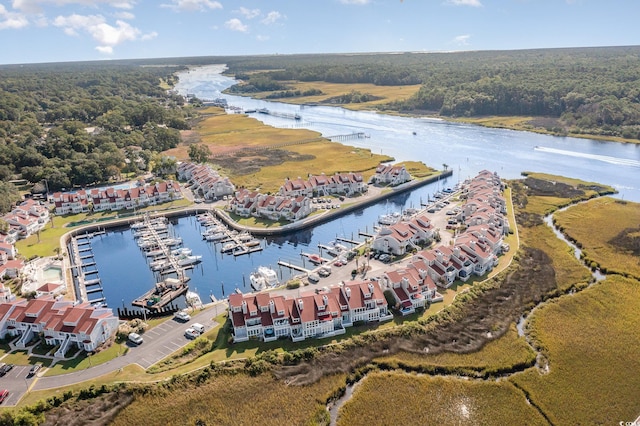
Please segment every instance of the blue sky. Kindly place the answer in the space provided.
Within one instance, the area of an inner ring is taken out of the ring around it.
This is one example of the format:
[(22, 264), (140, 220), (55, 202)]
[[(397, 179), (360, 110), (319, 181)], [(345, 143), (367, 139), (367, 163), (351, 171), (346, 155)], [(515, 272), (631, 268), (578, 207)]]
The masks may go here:
[(0, 0), (0, 64), (6, 64), (165, 57), (269, 54), (424, 51), (497, 50), (558, 47), (640, 45), (640, 0), (268, 0), (239, 1), (211, 0)]

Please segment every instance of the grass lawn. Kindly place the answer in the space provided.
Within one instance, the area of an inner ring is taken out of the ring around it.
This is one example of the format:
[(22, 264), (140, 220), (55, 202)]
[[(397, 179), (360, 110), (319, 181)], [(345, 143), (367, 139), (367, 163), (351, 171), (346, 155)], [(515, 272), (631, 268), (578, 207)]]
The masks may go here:
[[(19, 253), (26, 259), (30, 259), (36, 256), (43, 257), (53, 256), (57, 254), (55, 249), (60, 249), (60, 238), (65, 234), (81, 224), (87, 224), (93, 221), (100, 221), (113, 219), (117, 218), (119, 214), (124, 215), (133, 215), (132, 211), (119, 212), (106, 212), (73, 214), (61, 216), (54, 216), (52, 220), (53, 227), (49, 224), (37, 234), (34, 234), (25, 239), (18, 240), (15, 245)], [(151, 206), (135, 210), (138, 213), (177, 209), (193, 205), (190, 201), (185, 199), (181, 199), (155, 206)]]
[(69, 373), (78, 370), (86, 369), (91, 366), (95, 366), (111, 360), (126, 353), (128, 348), (125, 344), (113, 343), (110, 347), (93, 355), (89, 356), (84, 351), (74, 358), (66, 361), (59, 361), (48, 370), (45, 374), (47, 376), (51, 376)]

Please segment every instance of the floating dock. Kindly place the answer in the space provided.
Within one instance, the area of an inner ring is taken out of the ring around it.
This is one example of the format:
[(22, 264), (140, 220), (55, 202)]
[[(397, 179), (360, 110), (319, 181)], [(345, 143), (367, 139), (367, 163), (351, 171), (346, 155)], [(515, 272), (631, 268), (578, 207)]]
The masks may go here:
[(132, 302), (132, 305), (151, 310), (160, 310), (177, 298), (185, 294), (188, 290), (187, 282), (188, 278), (180, 280), (180, 279), (168, 278), (163, 281), (156, 283), (153, 288)]

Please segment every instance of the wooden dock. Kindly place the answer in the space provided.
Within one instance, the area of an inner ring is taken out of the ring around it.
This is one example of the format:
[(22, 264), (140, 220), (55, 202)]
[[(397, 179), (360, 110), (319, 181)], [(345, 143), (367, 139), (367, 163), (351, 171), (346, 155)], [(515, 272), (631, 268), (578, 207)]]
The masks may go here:
[(295, 270), (307, 273), (311, 273), (311, 270), (305, 268), (299, 265), (293, 264), (279, 260), (278, 265), (286, 267)]
[(158, 310), (163, 308), (174, 300), (188, 291), (188, 287), (186, 283), (188, 279), (181, 280), (172, 278), (168, 278), (156, 284), (153, 288), (132, 302), (132, 305), (151, 310)]

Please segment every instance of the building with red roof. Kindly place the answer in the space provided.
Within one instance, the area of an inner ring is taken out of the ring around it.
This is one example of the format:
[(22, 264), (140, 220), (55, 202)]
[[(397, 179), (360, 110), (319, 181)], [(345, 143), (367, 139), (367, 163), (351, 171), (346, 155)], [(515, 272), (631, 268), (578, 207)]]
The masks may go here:
[(229, 315), (233, 328), (235, 342), (247, 341), (252, 338), (268, 341), (286, 337), (298, 342), (313, 337), (329, 337), (345, 333), (345, 327), (351, 326), (356, 322), (379, 322), (393, 318), (387, 308), (387, 302), (378, 283), (367, 281), (350, 281), (312, 293), (308, 293), (293, 297), (273, 296), (267, 292), (248, 294), (233, 294), (228, 297)]
[(43, 297), (29, 300), (23, 299), (0, 303), (0, 338), (21, 336), (15, 345), (19, 348), (23, 348), (41, 333), (47, 345), (60, 346), (53, 356), (63, 358), (72, 344), (88, 352), (94, 351), (98, 347), (114, 335), (118, 328), (119, 320), (110, 309), (102, 307), (94, 307), (87, 303), (79, 304), (65, 300), (58, 300), (50, 296)]

